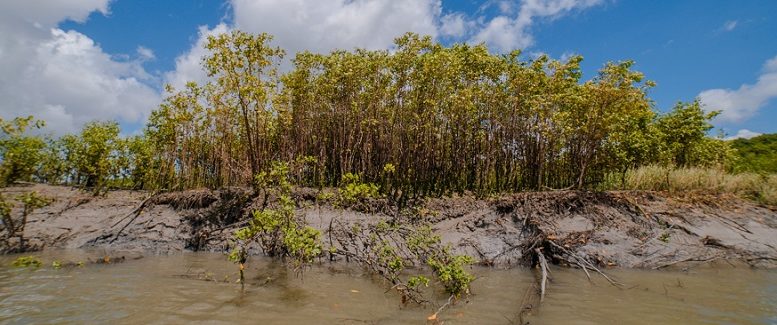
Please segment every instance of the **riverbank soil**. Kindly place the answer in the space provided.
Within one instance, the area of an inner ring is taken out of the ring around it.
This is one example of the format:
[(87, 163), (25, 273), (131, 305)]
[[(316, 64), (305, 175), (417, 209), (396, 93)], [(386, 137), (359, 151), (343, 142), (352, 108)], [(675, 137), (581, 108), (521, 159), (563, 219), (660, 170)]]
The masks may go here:
[[(581, 267), (580, 258), (601, 266), (656, 269), (685, 267), (710, 262), (741, 263), (757, 267), (773, 268), (777, 266), (777, 209), (732, 196), (686, 193), (682, 195), (652, 192), (607, 192), (555, 191), (550, 192), (526, 192), (486, 199), (464, 196), (429, 199), (412, 208), (415, 216), (425, 219), (436, 233), (457, 252), (472, 256), (481, 264), (502, 267), (537, 264), (535, 251), (540, 250), (551, 263)], [(98, 197), (71, 187), (26, 184), (0, 189), (6, 199), (32, 190), (54, 200), (48, 206), (35, 210), (28, 218), (23, 237), (33, 249), (66, 248), (104, 249), (108, 251), (136, 251), (162, 254), (179, 252), (184, 250), (222, 252), (229, 250), (231, 233), (248, 222), (251, 211), (266, 205), (263, 196), (252, 196), (249, 190), (237, 188), (217, 191), (199, 190), (154, 195), (141, 191), (110, 191)], [(325, 242), (333, 224), (375, 223), (397, 217), (390, 209), (371, 209), (384, 212), (365, 212), (336, 208), (328, 203), (317, 203), (315, 190), (301, 189), (295, 191), (299, 214), (312, 226), (322, 230)], [(12, 212), (18, 214), (21, 207), (17, 205)]]

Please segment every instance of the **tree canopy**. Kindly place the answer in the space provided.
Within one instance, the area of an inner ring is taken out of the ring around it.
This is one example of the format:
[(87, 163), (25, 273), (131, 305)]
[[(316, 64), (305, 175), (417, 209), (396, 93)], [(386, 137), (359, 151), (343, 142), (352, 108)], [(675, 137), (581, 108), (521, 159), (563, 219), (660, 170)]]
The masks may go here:
[(737, 156), (735, 167), (736, 171), (744, 171), (768, 173), (777, 173), (777, 134), (765, 134), (749, 139), (738, 139), (731, 141), (731, 146), (736, 150)]
[[(121, 137), (116, 122), (96, 122), (86, 125), (82, 133), (54, 139), (23, 135), (22, 128), (33, 121), (4, 122), (2, 150), (4, 180), (31, 179), (55, 183), (69, 183), (92, 188), (119, 187), (174, 190), (202, 187), (255, 186), (254, 177), (280, 161), (288, 166), (290, 178), (297, 186), (336, 186), (352, 175), (381, 186), (380, 191), (393, 196), (438, 195), (467, 191), (481, 193), (575, 187), (590, 188), (608, 175), (647, 165), (703, 166), (728, 164), (732, 152), (727, 142), (707, 136), (714, 113), (705, 113), (698, 102), (678, 103), (669, 113), (659, 114), (646, 92), (654, 85), (633, 68), (633, 61), (607, 63), (592, 80), (582, 80), (580, 55), (561, 61), (545, 56), (525, 60), (518, 51), (503, 55), (490, 53), (485, 45), (454, 44), (449, 47), (412, 33), (396, 39), (394, 50), (338, 50), (327, 54), (300, 52), (292, 59), (293, 69), (281, 75), (279, 65), (286, 52), (272, 45), (272, 35), (234, 32), (209, 37), (206, 47), (211, 53), (201, 62), (211, 80), (204, 84), (189, 83), (182, 89), (167, 88), (167, 98), (151, 115), (141, 136)], [(24, 167), (16, 165), (20, 140), (28, 141)]]

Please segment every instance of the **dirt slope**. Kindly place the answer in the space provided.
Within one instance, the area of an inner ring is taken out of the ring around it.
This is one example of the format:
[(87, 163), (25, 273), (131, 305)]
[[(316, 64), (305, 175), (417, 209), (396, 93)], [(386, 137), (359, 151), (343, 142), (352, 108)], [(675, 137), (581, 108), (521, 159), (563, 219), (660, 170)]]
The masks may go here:
[[(777, 260), (777, 210), (730, 196), (673, 196), (657, 193), (633, 192), (614, 192), (600, 193), (564, 191), (521, 193), (488, 200), (465, 197), (430, 199), (421, 207), (437, 233), (458, 251), (473, 256), (482, 263), (499, 266), (531, 264), (531, 250), (540, 244), (554, 263), (564, 264), (570, 259), (559, 256), (564, 250), (602, 265), (644, 268), (658, 268), (708, 262), (713, 260), (738, 261), (761, 267), (775, 267)], [(112, 191), (101, 197), (94, 197), (71, 188), (42, 185), (29, 185), (2, 189), (5, 198), (27, 191), (36, 191), (55, 200), (49, 206), (36, 210), (30, 217), (24, 233), (30, 244), (43, 248), (94, 248), (111, 250), (171, 253), (186, 250), (226, 251), (231, 232), (245, 224), (250, 211), (263, 205), (262, 199), (252, 200), (248, 192), (240, 189), (191, 191), (153, 196), (146, 192)], [(345, 223), (373, 222), (390, 217), (381, 213), (369, 214), (317, 205), (305, 191), (297, 197), (302, 207), (299, 211), (311, 225), (326, 232), (333, 218)]]

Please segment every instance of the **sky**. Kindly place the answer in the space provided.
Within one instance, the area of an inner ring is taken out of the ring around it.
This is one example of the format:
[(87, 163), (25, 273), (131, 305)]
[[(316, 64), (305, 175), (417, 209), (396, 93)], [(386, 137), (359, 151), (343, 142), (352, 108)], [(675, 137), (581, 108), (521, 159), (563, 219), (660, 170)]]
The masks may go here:
[(200, 68), (206, 36), (238, 29), (254, 33), (267, 32), (275, 36), (274, 44), (287, 50), (290, 55), (303, 49), (321, 52), (352, 48), (389, 49), (395, 37), (407, 32), (430, 35), (446, 45), (458, 42), (484, 43), (496, 54), (520, 48), (528, 59), (543, 53), (560, 60), (575, 54), (582, 55), (584, 78), (592, 78), (607, 61), (635, 60), (635, 67), (658, 85), (649, 92), (658, 111), (667, 112), (679, 101), (687, 102), (699, 98), (706, 109), (722, 111), (712, 123), (729, 138), (777, 132), (777, 23), (777, 1), (767, 0), (720, 1), (710, 0), (660, 1), (618, 0), (165, 0), (2, 0), (0, 10), (0, 118), (31, 115), (47, 121), (47, 131), (56, 134), (77, 132), (85, 122), (96, 120), (118, 120), (125, 134), (137, 133), (164, 96), (164, 84), (180, 87), (188, 81), (204, 82), (207, 78)]

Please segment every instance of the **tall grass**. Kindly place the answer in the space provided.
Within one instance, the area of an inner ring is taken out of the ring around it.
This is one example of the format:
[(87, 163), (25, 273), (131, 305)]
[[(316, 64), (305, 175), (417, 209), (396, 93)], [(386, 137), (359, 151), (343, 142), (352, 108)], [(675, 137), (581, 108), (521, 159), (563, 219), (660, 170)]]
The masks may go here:
[(610, 173), (599, 187), (603, 190), (638, 190), (676, 192), (701, 192), (718, 194), (728, 193), (755, 200), (764, 204), (777, 205), (777, 174), (763, 175), (755, 173), (739, 173), (733, 174), (718, 168), (701, 168), (697, 167), (685, 168), (677, 168), (651, 165), (630, 170), (625, 173)]

